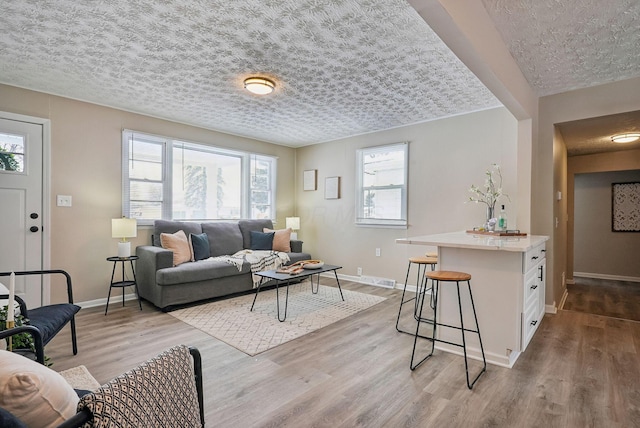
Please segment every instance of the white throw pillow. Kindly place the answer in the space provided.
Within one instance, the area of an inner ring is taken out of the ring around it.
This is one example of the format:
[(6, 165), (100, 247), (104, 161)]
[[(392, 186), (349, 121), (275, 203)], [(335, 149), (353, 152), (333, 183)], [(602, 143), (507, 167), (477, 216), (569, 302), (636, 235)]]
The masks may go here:
[(79, 399), (76, 393), (61, 375), (45, 366), (22, 356), (5, 350), (0, 350), (0, 406), (10, 412), (31, 428), (36, 427), (55, 427), (76, 414), (76, 410)]

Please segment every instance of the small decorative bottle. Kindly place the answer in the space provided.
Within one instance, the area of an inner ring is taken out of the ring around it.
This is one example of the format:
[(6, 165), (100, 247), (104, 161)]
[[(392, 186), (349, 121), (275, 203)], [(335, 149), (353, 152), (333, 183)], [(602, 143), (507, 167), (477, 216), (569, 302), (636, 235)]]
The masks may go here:
[(498, 219), (498, 229), (502, 231), (506, 231), (507, 229), (507, 215), (505, 209), (505, 205), (501, 205), (501, 208)]

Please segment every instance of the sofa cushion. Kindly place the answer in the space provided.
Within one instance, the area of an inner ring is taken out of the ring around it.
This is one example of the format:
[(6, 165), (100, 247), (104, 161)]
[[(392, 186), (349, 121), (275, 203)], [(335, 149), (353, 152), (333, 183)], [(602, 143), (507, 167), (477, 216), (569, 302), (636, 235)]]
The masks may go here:
[(49, 427), (54, 427), (75, 415), (78, 397), (73, 389), (61, 375), (45, 366), (22, 356), (5, 350), (0, 350), (0, 406), (10, 412), (28, 426)]
[(269, 219), (254, 219), (250, 220), (239, 220), (237, 224), (241, 232), (243, 240), (243, 249), (251, 249), (251, 239), (250, 232), (252, 231), (263, 232), (263, 228), (273, 229), (273, 222)]
[(263, 232), (274, 232), (274, 235), (272, 249), (275, 251), (279, 251), (288, 253), (291, 252), (290, 239), (292, 230), (290, 228), (278, 230), (272, 230), (264, 227)]
[(210, 257), (210, 248), (207, 233), (203, 233), (201, 234), (190, 234), (189, 239), (192, 251), (194, 261), (206, 259)]
[(273, 246), (273, 241), (275, 232), (265, 233), (264, 232), (250, 231), (250, 237), (251, 241), (250, 250), (272, 250)]
[(234, 265), (218, 260), (202, 260), (192, 263), (186, 263), (176, 267), (160, 269), (156, 273), (156, 281), (159, 286), (168, 286), (208, 280), (250, 273), (250, 263), (244, 262), (240, 272)]
[(152, 245), (159, 247), (162, 246), (160, 238), (160, 233), (168, 233), (173, 234), (180, 230), (184, 231), (186, 236), (192, 233), (195, 234), (199, 234), (203, 232), (202, 228), (200, 223), (175, 221), (161, 220), (154, 220), (154, 231), (152, 237)]
[(243, 238), (237, 223), (221, 222), (210, 222), (208, 223), (202, 223), (202, 231), (207, 234), (210, 248), (210, 255), (213, 257), (224, 255), (231, 255), (243, 249)]
[(162, 233), (160, 236), (162, 247), (173, 252), (173, 265), (177, 266), (183, 263), (191, 261), (192, 259), (191, 249), (186, 235), (182, 229), (173, 234), (167, 233)]

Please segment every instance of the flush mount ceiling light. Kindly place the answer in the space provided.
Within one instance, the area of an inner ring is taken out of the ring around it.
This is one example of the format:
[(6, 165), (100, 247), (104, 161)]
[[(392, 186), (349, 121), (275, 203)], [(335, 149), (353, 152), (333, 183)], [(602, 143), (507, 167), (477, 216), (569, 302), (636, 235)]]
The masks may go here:
[(245, 89), (255, 94), (260, 95), (265, 95), (269, 94), (273, 92), (275, 88), (275, 83), (268, 79), (260, 77), (251, 77), (244, 80), (244, 85)]
[(640, 133), (626, 133), (624, 134), (620, 134), (612, 136), (611, 139), (614, 143), (628, 143), (636, 141), (640, 138)]

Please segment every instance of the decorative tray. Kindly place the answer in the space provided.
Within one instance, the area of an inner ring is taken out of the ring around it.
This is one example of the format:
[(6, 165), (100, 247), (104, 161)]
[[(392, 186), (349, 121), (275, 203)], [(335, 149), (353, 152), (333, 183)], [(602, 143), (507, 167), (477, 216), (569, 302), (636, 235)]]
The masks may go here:
[(495, 231), (477, 230), (467, 230), (466, 233), (473, 234), (483, 235), (496, 236), (515, 236), (526, 237), (528, 233), (523, 233), (518, 230)]

